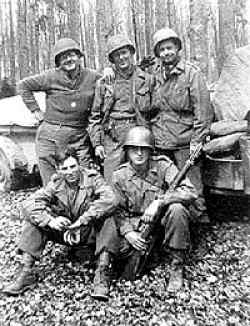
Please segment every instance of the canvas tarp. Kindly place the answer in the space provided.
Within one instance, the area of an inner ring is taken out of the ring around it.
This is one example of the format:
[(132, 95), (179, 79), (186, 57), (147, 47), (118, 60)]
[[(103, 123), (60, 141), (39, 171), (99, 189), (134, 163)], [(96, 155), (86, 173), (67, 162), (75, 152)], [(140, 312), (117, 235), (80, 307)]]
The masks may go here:
[[(0, 125), (3, 126), (15, 125), (27, 127), (31, 127), (36, 126), (37, 122), (29, 110), (24, 103), (20, 95), (9, 97), (0, 100)], [(37, 101), (42, 111), (45, 111), (45, 93), (39, 93), (34, 94)]]
[(228, 57), (224, 65), (213, 95), (213, 103), (215, 111), (216, 120), (241, 120), (245, 118), (246, 114), (250, 109), (250, 45), (245, 46), (237, 49), (233, 55)]

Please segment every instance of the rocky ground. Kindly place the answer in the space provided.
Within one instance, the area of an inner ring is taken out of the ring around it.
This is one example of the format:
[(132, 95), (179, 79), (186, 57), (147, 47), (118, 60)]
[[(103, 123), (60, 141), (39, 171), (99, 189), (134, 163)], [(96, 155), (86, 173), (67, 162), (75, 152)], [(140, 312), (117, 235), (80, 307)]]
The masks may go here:
[[(117, 281), (113, 283), (111, 290), (111, 297), (108, 303), (100, 303), (93, 300), (90, 295), (92, 290), (93, 270), (88, 264), (70, 260), (67, 251), (61, 246), (48, 244), (41, 262), (37, 268), (40, 282), (34, 290), (26, 292), (23, 296), (7, 297), (0, 293), (0, 326), (79, 325), (85, 326), (104, 325), (110, 325), (189, 326), (227, 326), (250, 326), (250, 222), (248, 208), (248, 203), (230, 198), (211, 198), (211, 212), (214, 218), (209, 228), (201, 228), (195, 232), (193, 251), (186, 267), (184, 289), (176, 296), (169, 296), (166, 290), (168, 278), (167, 263), (161, 264), (141, 279), (134, 282)], [(33, 190), (19, 191), (0, 195), (0, 289), (18, 271), (20, 260), (15, 252), (16, 246), (16, 240), (21, 231), (22, 221), (19, 211), (19, 205)]]

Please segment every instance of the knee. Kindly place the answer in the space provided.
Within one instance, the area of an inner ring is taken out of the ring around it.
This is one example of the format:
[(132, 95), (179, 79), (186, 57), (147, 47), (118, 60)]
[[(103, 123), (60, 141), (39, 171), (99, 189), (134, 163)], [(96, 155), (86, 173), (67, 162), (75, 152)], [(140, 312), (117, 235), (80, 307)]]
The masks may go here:
[(168, 213), (173, 216), (182, 216), (187, 214), (187, 212), (188, 212), (186, 207), (180, 203), (173, 203), (171, 204), (170, 204), (168, 209)]
[(165, 225), (168, 223), (170, 223), (176, 225), (176, 226), (184, 223), (186, 224), (188, 220), (189, 213), (187, 208), (183, 205), (180, 203), (174, 203), (170, 205), (169, 206), (163, 219), (162, 220), (162, 224)]

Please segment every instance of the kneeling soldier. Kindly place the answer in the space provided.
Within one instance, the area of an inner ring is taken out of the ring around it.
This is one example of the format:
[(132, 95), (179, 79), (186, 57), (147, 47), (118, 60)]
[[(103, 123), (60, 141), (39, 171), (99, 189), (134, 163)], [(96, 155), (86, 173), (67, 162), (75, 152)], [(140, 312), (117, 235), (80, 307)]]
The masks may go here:
[[(189, 206), (197, 197), (196, 190), (187, 178), (182, 181), (175, 191), (171, 192), (167, 192), (169, 186), (178, 172), (178, 170), (171, 160), (164, 156), (160, 156), (156, 157), (152, 156), (154, 148), (154, 140), (151, 132), (148, 128), (138, 126), (131, 129), (128, 133), (123, 147), (128, 161), (120, 166), (118, 170), (113, 173), (113, 185), (119, 199), (121, 209), (121, 213), (117, 219), (118, 230), (120, 238), (120, 252), (113, 250), (113, 254), (118, 256), (123, 250), (122, 245), (127, 246), (129, 244), (135, 249), (139, 251), (145, 251), (147, 247), (147, 242), (140, 235), (138, 228), (140, 221), (147, 223), (151, 223), (159, 208), (161, 216), (159, 227), (164, 231), (163, 249), (170, 252), (172, 257), (169, 282), (168, 291), (175, 292), (181, 288), (183, 283), (183, 270), (185, 255), (187, 250), (190, 246), (190, 242), (189, 223), (190, 219)], [(164, 199), (159, 207), (157, 199), (164, 194)]]
[(106, 237), (105, 231), (102, 227), (105, 218), (112, 212), (116, 205), (115, 196), (110, 186), (106, 184), (103, 178), (94, 170), (85, 169), (81, 170), (76, 152), (73, 148), (69, 148), (57, 155), (57, 173), (53, 176), (47, 186), (39, 190), (29, 199), (24, 204), (24, 214), (26, 218), (26, 223), (20, 239), (19, 249), (23, 254), (23, 267), (21, 273), (8, 285), (3, 290), (3, 292), (10, 295), (18, 295), (31, 288), (36, 284), (36, 278), (33, 268), (36, 259), (40, 258), (47, 241), (51, 241), (56, 242), (70, 246), (88, 244), (91, 238), (96, 237), (96, 248), (97, 252), (102, 252), (101, 246)]

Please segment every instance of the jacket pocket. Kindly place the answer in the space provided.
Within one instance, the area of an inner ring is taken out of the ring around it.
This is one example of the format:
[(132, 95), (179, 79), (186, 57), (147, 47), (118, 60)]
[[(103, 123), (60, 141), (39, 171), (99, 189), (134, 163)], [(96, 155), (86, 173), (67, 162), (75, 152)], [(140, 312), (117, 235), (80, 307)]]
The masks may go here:
[(192, 110), (190, 107), (190, 102), (189, 89), (188, 85), (181, 85), (183, 86), (176, 87), (171, 94), (168, 99), (169, 103), (173, 110), (180, 112), (181, 111), (187, 111), (191, 112)]

